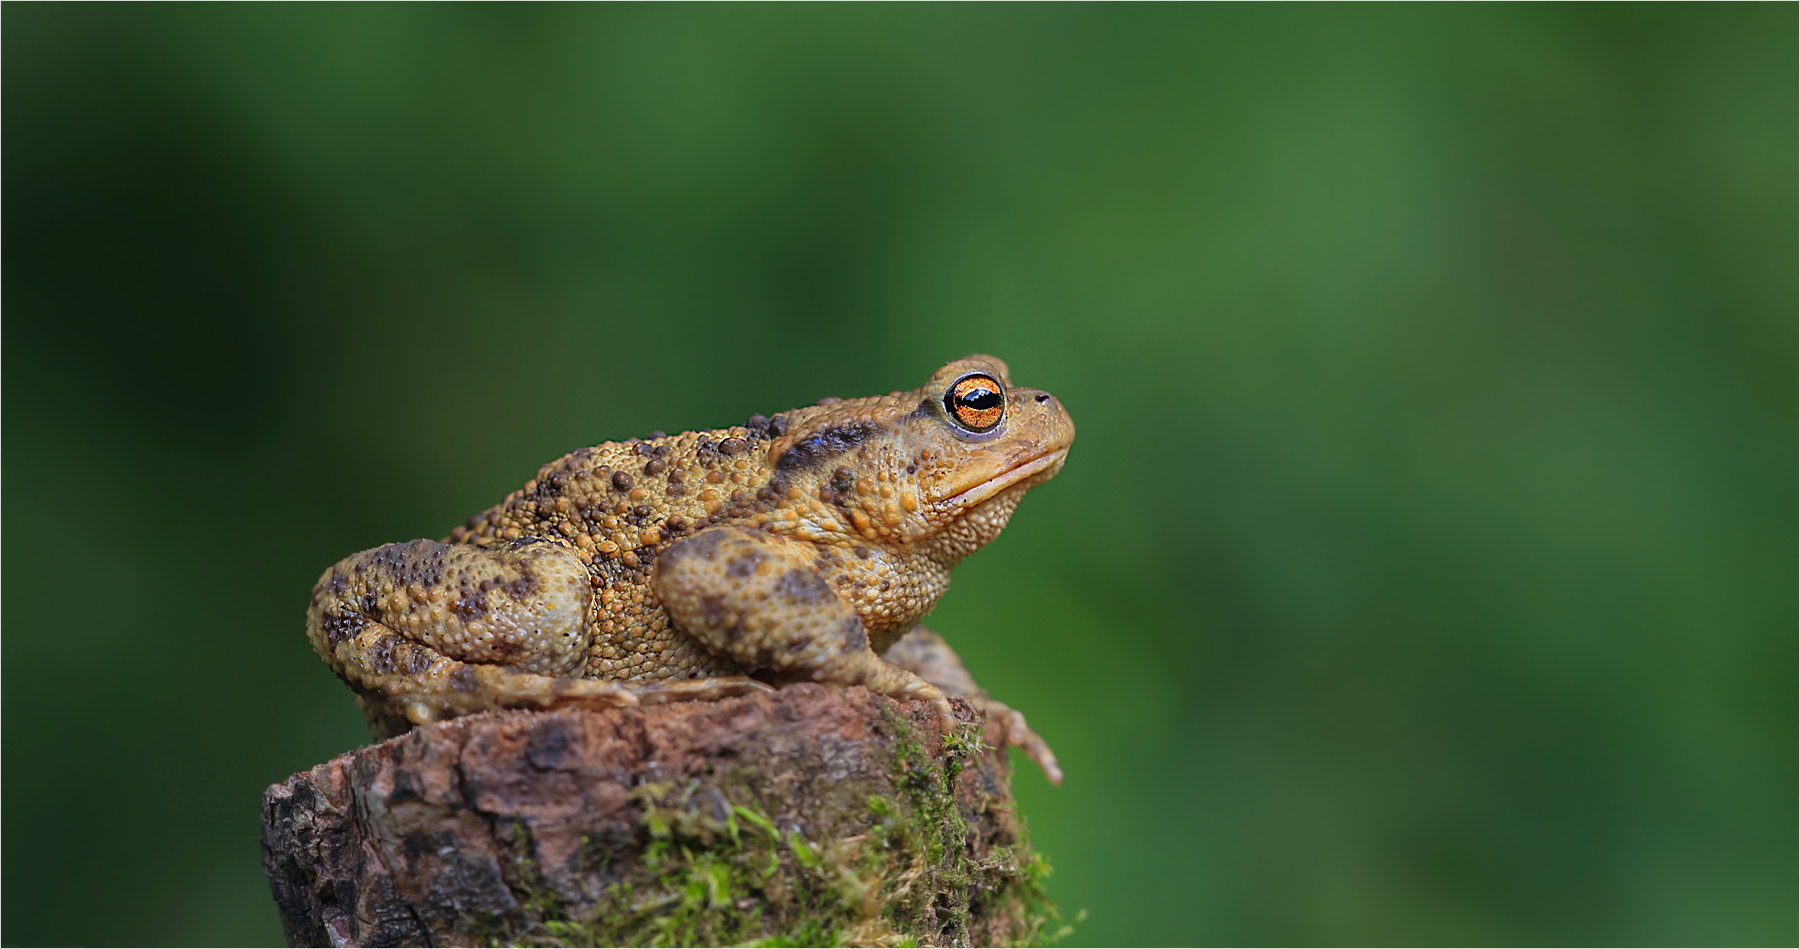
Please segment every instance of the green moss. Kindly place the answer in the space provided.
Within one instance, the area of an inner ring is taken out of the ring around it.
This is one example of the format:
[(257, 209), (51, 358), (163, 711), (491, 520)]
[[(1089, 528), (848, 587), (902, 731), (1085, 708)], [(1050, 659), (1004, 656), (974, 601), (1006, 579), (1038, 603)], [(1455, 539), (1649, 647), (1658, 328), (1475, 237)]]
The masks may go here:
[(887, 722), (893, 740), (892, 795), (846, 787), (844, 800), (824, 803), (830, 813), (809, 815), (819, 827), (837, 830), (831, 839), (807, 839), (795, 828), (780, 829), (756, 796), (759, 785), (752, 771), (711, 784), (643, 784), (631, 796), (641, 809), (638, 858), (591, 904), (574, 906), (550, 890), (533, 862), (527, 829), (514, 824), (515, 854), (508, 877), (522, 908), (514, 919), (488, 921), (494, 942), (528, 946), (608, 945), (891, 946), (999, 941), (1009, 943), (1052, 941), (1067, 932), (1041, 884), (1050, 867), (1023, 842), (977, 856), (955, 790), (964, 761), (983, 748), (980, 728), (971, 725), (950, 736), (941, 759), (926, 752), (910, 724), (889, 710)]
[[(898, 884), (890, 888), (886, 909), (899, 931), (932, 935), (934, 943), (973, 943), (1030, 944), (1063, 937), (1067, 928), (1042, 885), (1051, 870), (1047, 860), (1032, 852), (1023, 835), (1015, 846), (993, 848), (984, 855), (974, 854), (965, 813), (955, 794), (964, 763), (987, 750), (981, 725), (967, 722), (944, 738), (942, 762), (924, 749), (909, 723), (885, 709), (895, 752), (893, 783), (899, 794), (896, 800), (869, 799), (883, 839), (871, 852), (888, 852), (902, 857), (886, 866), (884, 876)], [(989, 801), (975, 807), (1011, 806)]]

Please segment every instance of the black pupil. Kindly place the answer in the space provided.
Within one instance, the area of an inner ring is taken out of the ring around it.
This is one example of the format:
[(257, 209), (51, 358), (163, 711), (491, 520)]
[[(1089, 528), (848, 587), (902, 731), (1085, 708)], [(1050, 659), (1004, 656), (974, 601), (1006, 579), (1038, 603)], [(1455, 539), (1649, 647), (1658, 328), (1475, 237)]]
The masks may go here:
[(998, 392), (990, 388), (983, 387), (969, 390), (956, 397), (958, 405), (979, 411), (997, 408), (1000, 404), (1000, 396)]

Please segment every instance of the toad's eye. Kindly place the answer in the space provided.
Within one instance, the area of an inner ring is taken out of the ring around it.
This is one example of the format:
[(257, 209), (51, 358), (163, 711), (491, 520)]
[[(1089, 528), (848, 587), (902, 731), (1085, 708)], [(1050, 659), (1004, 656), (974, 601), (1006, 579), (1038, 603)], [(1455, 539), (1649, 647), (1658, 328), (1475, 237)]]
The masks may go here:
[(960, 426), (972, 432), (981, 433), (994, 429), (1003, 418), (1004, 402), (1001, 385), (992, 377), (984, 374), (974, 374), (960, 379), (950, 388), (945, 397), (945, 406), (951, 417)]

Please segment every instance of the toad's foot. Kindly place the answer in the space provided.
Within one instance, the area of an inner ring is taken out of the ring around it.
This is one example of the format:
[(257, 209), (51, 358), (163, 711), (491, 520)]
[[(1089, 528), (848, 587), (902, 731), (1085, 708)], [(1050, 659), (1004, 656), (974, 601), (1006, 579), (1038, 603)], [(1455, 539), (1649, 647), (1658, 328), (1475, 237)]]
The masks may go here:
[(1029, 727), (1023, 714), (996, 700), (984, 696), (968, 700), (976, 706), (1001, 723), (1004, 740), (1008, 745), (1018, 747), (1039, 766), (1052, 785), (1061, 785), (1064, 776), (1058, 765), (1055, 755), (1044, 740)]
[[(552, 708), (583, 708), (592, 710), (706, 700), (773, 691), (769, 685), (744, 676), (662, 681), (625, 682), (555, 678), (525, 674), (507, 683), (506, 670), (498, 670), (502, 675), (486, 677), (489, 684), (502, 687), (492, 697), (488, 709)], [(411, 730), (416, 725), (451, 717), (472, 710), (465, 704), (449, 703), (432, 694), (401, 694), (386, 698), (358, 695), (356, 701), (365, 715), (374, 739), (384, 740)]]
[(358, 646), (376, 656), (390, 656), (398, 666), (419, 671), (403, 680), (394, 680), (386, 694), (368, 693), (358, 698), (375, 738), (384, 739), (427, 723), (476, 712), (506, 709), (608, 709), (716, 699), (773, 690), (769, 685), (744, 676), (667, 680), (616, 681), (547, 676), (478, 663), (467, 663), (445, 657), (429, 647), (403, 640), (378, 627), (372, 627)]
[(1001, 724), (1003, 739), (1008, 745), (1018, 747), (1039, 766), (1052, 784), (1060, 784), (1064, 778), (1055, 756), (1045, 741), (1028, 726), (1023, 714), (992, 698), (978, 686), (957, 655), (944, 639), (922, 625), (916, 625), (889, 648), (884, 657), (889, 663), (914, 673), (941, 688), (945, 694), (964, 698)]
[(746, 695), (758, 692), (773, 692), (774, 688), (768, 684), (746, 676), (653, 680), (634, 680), (621, 683), (635, 695), (639, 704), (652, 705), (683, 701), (707, 700)]

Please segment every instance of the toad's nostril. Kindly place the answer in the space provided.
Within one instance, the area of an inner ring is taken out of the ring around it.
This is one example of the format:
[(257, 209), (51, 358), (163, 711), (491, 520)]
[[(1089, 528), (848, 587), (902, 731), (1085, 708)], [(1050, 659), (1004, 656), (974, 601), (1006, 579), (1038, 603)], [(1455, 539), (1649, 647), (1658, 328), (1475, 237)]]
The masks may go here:
[(1035, 396), (1035, 400), (1040, 403), (1045, 403), (1050, 401), (1050, 395), (1046, 393), (1040, 393)]

